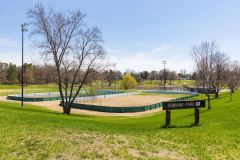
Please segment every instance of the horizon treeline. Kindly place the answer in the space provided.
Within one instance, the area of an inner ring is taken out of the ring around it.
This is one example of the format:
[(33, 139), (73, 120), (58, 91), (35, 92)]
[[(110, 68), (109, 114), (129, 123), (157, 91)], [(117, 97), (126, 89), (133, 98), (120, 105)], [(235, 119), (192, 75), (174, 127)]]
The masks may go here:
[[(104, 69), (106, 70), (100, 71), (92, 70), (86, 82), (87, 83), (92, 83), (99, 80), (105, 81), (107, 86), (111, 87), (114, 83), (114, 81), (119, 80), (121, 80), (123, 75), (127, 74), (127, 73), (132, 75), (136, 80), (138, 84), (142, 84), (144, 80), (149, 80), (151, 84), (152, 84), (154, 80), (159, 80), (161, 85), (163, 83), (164, 79), (164, 69), (158, 70), (160, 71), (155, 70), (148, 72), (150, 71), (145, 71), (137, 72), (133, 70), (128, 70), (124, 72), (122, 72), (118, 70), (108, 69)], [(47, 64), (43, 65), (34, 65), (31, 63), (25, 63), (23, 67), (24, 71), (24, 77), (23, 75), (24, 83), (25, 85), (32, 84), (43, 84), (56, 83), (56, 74), (55, 67), (52, 65)], [(2, 65), (0, 68), (0, 83), (3, 84), (19, 84), (21, 83), (22, 73), (22, 67), (18, 66), (15, 64), (11, 63), (7, 64), (5, 62), (4, 68)], [(165, 79), (169, 81), (170, 82), (167, 83), (171, 85), (173, 80), (178, 80), (187, 79), (191, 80), (194, 79), (194, 74), (187, 74), (185, 69), (180, 71), (182, 72), (178, 73), (176, 71), (172, 71), (168, 69), (165, 69)]]

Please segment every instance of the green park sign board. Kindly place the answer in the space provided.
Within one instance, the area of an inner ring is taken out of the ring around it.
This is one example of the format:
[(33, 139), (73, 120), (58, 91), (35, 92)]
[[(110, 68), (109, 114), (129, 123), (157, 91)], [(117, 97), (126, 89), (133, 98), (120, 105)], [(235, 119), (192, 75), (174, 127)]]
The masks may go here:
[(198, 108), (204, 108), (205, 106), (205, 100), (199, 100), (197, 101), (184, 101), (168, 102), (163, 102), (163, 110), (170, 110), (183, 109)]
[(168, 102), (163, 102), (163, 110), (166, 110), (166, 126), (167, 128), (170, 124), (171, 110), (186, 109), (194, 109), (195, 113), (195, 125), (198, 125), (199, 123), (199, 108), (204, 108), (205, 106), (205, 100), (198, 100), (194, 101), (184, 101)]

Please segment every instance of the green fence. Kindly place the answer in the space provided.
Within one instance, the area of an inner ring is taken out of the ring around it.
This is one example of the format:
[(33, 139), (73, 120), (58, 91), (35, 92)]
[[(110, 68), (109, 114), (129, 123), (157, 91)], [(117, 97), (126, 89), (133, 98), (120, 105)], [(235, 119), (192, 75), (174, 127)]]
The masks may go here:
[[(61, 97), (57, 96), (59, 97), (23, 97), (23, 102), (24, 101), (28, 102), (47, 101), (61, 100)], [(16, 96), (7, 96), (7, 99), (13, 100), (20, 101), (22, 100), (22, 97)]]
[[(23, 101), (30, 102), (44, 101), (48, 101), (61, 100), (61, 97), (60, 96), (56, 96), (56, 95), (51, 97), (50, 93), (49, 95), (44, 97), (45, 96), (41, 97), (27, 97), (25, 94), (25, 97), (23, 97)], [(117, 94), (124, 93), (123, 91), (119, 90), (97, 90), (92, 93), (90, 95), (89, 93), (87, 94), (79, 94), (78, 97), (87, 97), (91, 96), (106, 95)], [(7, 99), (12, 100), (21, 101), (22, 99), (22, 97), (19, 95), (9, 95), (8, 94)]]
[[(116, 107), (106, 106), (90, 105), (77, 103), (73, 103), (73, 104), (72, 108), (88, 110), (104, 112), (117, 113), (125, 113), (138, 112), (142, 112), (155, 109), (162, 107), (162, 102), (154, 104), (145, 106), (127, 107)], [(198, 94), (194, 93), (194, 94), (187, 96), (182, 97), (170, 100), (171, 101), (181, 101), (186, 100), (192, 98), (196, 96), (198, 96)]]

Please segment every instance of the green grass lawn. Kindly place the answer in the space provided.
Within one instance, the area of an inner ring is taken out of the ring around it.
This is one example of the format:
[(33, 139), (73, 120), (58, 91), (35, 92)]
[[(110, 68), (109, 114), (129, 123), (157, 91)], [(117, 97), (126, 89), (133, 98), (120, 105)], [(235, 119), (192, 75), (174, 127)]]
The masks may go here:
[(193, 110), (178, 110), (172, 112), (171, 128), (163, 128), (165, 115), (164, 112), (161, 112), (149, 115), (136, 117), (101, 117), (72, 115), (68, 116), (29, 105), (22, 107), (17, 104), (0, 102), (0, 159), (98, 159), (194, 159), (239, 159), (240, 155), (240, 93), (236, 93), (233, 97), (233, 101), (229, 102), (228, 94), (221, 95), (219, 99), (212, 101), (212, 110), (201, 109), (200, 118), (200, 126), (192, 126), (193, 122)]
[[(44, 89), (53, 88), (57, 88), (57, 85), (51, 84), (40, 84), (38, 85), (24, 85), (24, 88), (29, 89), (41, 89), (46, 88)], [(21, 89), (21, 85), (20, 84), (16, 85), (12, 85), (0, 84), (0, 89)]]
[[(175, 87), (183, 87), (183, 85), (194, 85), (194, 81), (192, 80), (172, 80), (170, 85), (170, 81), (168, 79), (166, 82), (166, 86), (170, 87), (174, 86)], [(154, 80), (152, 81), (148, 80), (144, 80), (142, 85), (146, 87), (148, 86), (151, 87), (157, 86), (157, 88), (160, 84), (160, 80)]]
[[(42, 93), (55, 92), (59, 92), (58, 87), (57, 85), (51, 84), (39, 84), (37, 85), (25, 85), (24, 88), (24, 94), (33, 93)], [(5, 96), (13, 94), (21, 94), (21, 85), (10, 85), (0, 84), (0, 96)], [(133, 92), (138, 91), (135, 89), (123, 90), (123, 89), (119, 91), (128, 92)], [(85, 86), (85, 90), (86, 88), (89, 92), (91, 90), (89, 86)], [(102, 89), (100, 88), (93, 88), (96, 89)], [(110, 90), (112, 89), (107, 89)]]
[[(172, 80), (170, 85), (170, 81), (168, 79), (166, 82), (166, 86), (169, 87), (183, 87), (183, 85), (191, 86), (195, 85), (194, 81), (192, 80)], [(119, 89), (120, 87), (121, 89), (121, 86), (122, 80), (116, 80), (114, 83), (113, 82), (111, 87), (108, 86), (108, 82), (106, 81), (101, 81), (99, 80), (94, 83), (93, 83), (96, 89), (97, 88), (115, 88), (115, 87)], [(163, 81), (161, 85), (160, 84), (160, 80), (152, 80), (154, 81), (148, 80), (144, 80), (140, 82), (137, 86), (138, 87), (147, 87), (145, 88), (154, 87), (159, 87), (159, 86), (163, 87)]]
[[(29, 93), (34, 93), (53, 92), (58, 92), (58, 86), (54, 84), (42, 84), (34, 85), (30, 84), (32, 85), (25, 85), (24, 88), (24, 93), (28, 94)], [(21, 86), (20, 84), (16, 85), (12, 85), (0, 84), (0, 96), (6, 96), (12, 94), (20, 94), (21, 92)], [(108, 83), (106, 81), (101, 83), (104, 83), (104, 86), (99, 85), (100, 84), (100, 81), (96, 81), (93, 85), (95, 90), (96, 89), (105, 89), (103, 88), (110, 89), (115, 89), (115, 84), (116, 84), (116, 89), (121, 89), (121, 80), (117, 80), (114, 84), (113, 82), (112, 87), (108, 87)], [(184, 85), (182, 84), (192, 85), (194, 82), (191, 80), (173, 80), (171, 85), (170, 85), (168, 80), (166, 85), (172, 87), (181, 87)], [(144, 80), (141, 85), (136, 87), (159, 87), (160, 81), (158, 80), (153, 80), (152, 82), (149, 80)], [(90, 90), (90, 87), (87, 85), (84, 87), (89, 90)], [(130, 91), (135, 91), (135, 89), (130, 89), (132, 90), (127, 90)], [(96, 84), (98, 83), (98, 87)]]
[[(41, 84), (39, 85), (25, 85), (24, 88), (24, 93), (35, 93), (52, 92), (57, 92), (58, 90), (58, 89), (57, 85), (49, 84), (50, 85), (45, 84)], [(20, 94), (21, 92), (21, 85), (8, 85), (0, 84), (0, 96), (6, 96), (10, 94)]]
[(169, 94), (159, 93), (155, 92), (157, 93), (151, 92), (153, 93), (149, 92), (143, 92), (145, 91), (141, 92), (142, 93), (137, 95), (142, 96), (143, 96), (143, 99), (145, 95), (156, 95), (164, 97), (168, 97), (177, 98), (183, 97), (190, 96), (190, 94)]

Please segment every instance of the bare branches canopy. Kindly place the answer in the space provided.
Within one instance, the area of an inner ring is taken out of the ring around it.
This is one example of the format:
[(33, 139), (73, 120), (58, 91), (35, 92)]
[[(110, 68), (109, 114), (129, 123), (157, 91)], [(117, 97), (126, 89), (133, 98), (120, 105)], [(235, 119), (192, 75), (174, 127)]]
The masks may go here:
[(80, 10), (75, 11), (71, 11), (68, 15), (64, 15), (62, 12), (58, 12), (51, 9), (46, 10), (41, 3), (36, 5), (29, 10), (27, 14), (31, 21), (33, 28), (32, 32), (32, 36), (35, 37), (34, 42), (37, 47), (42, 53), (52, 58), (50, 59), (54, 62), (57, 75), (57, 80), (61, 97), (62, 98), (63, 110), (65, 114), (69, 114), (71, 109), (72, 104), (78, 95), (86, 80), (91, 71), (96, 70), (101, 66), (100, 60), (104, 58), (105, 52), (103, 47), (103, 43), (101, 30), (97, 27), (93, 27), (91, 28), (86, 25), (85, 18), (86, 16)]
[(229, 66), (229, 58), (225, 53), (221, 52), (215, 42), (214, 41), (212, 42), (201, 42), (201, 44), (200, 45), (196, 45), (192, 47), (192, 57), (195, 63), (196, 69), (196, 80), (197, 86), (201, 87), (203, 91), (207, 96), (209, 101), (209, 109), (210, 107), (210, 93), (214, 93), (216, 98), (217, 98), (221, 89), (226, 85), (227, 81), (226, 73), (227, 73)]

